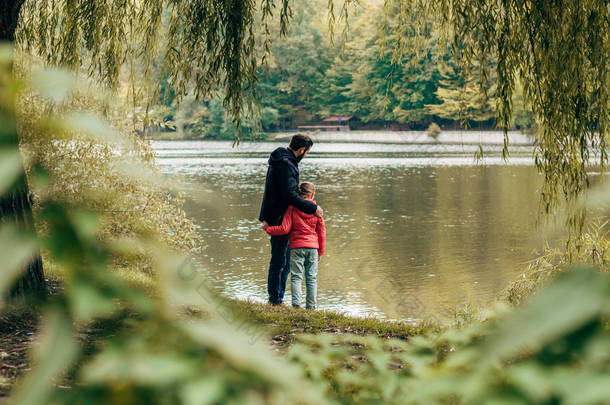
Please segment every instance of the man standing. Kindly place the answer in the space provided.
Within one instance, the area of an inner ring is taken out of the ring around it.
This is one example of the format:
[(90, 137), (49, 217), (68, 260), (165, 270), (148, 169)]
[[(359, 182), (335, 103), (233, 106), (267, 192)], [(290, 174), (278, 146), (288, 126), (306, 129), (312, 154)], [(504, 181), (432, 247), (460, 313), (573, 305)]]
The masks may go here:
[[(299, 183), (299, 172), (298, 163), (307, 156), (313, 144), (311, 138), (305, 135), (299, 134), (293, 136), (288, 148), (278, 147), (270, 156), (259, 220), (273, 226), (281, 224), (285, 212), (290, 205), (306, 213), (322, 217), (323, 211), (321, 207), (300, 197), (297, 191)], [(279, 236), (271, 236), (270, 240), (271, 246), (271, 257), (268, 275), (268, 288), (269, 302), (274, 305), (282, 304), (283, 300), (287, 277), (290, 272), (290, 255), (288, 239), (288, 234)]]

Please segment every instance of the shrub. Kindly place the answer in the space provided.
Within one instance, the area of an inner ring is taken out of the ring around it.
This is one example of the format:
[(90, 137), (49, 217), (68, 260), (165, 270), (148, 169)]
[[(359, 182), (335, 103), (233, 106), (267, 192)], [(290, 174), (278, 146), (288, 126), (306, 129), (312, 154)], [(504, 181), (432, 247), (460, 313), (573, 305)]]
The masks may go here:
[(575, 265), (584, 265), (593, 266), (602, 271), (609, 271), (608, 266), (610, 259), (610, 242), (605, 228), (607, 224), (597, 221), (589, 224), (584, 232), (564, 243), (564, 249), (547, 247), (542, 254), (530, 263), (521, 277), (513, 281), (501, 292), (500, 297), (512, 305), (519, 305), (528, 300), (531, 295), (538, 291), (561, 273)]
[(441, 128), (435, 123), (434, 122), (430, 124), (427, 130), (428, 136), (434, 139), (437, 139), (441, 132)]
[(450, 329), (431, 337), (419, 336), (405, 341), (343, 335), (305, 336), (291, 349), (290, 359), (304, 369), (309, 379), (327, 389), (327, 395), (345, 404), (470, 404), (507, 403), (532, 404), (571, 403), (603, 404), (607, 402), (610, 352), (601, 348), (610, 344), (609, 324), (610, 308), (606, 303), (610, 298), (610, 276), (590, 269), (575, 269), (562, 275), (553, 283), (542, 290), (524, 308), (506, 312), (489, 321), (474, 323), (462, 330)]
[[(154, 163), (154, 152), (149, 142), (135, 132), (125, 108), (91, 84), (63, 72), (40, 73), (41, 79), (58, 80), (63, 83), (71, 83), (67, 93), (58, 103), (35, 92), (23, 92), (18, 103), (18, 122), (21, 146), (26, 160), (35, 203), (35, 213), (40, 211), (40, 201), (53, 200), (71, 206), (79, 206), (95, 213), (99, 219), (96, 237), (105, 243), (144, 234), (153, 235), (166, 245), (186, 253), (195, 253), (199, 248), (200, 242), (193, 224), (181, 209), (182, 195), (178, 190), (169, 191)], [(149, 283), (154, 277), (149, 251), (142, 249), (111, 256), (110, 261), (113, 268), (130, 278)], [(31, 175), (31, 164), (37, 164), (48, 173), (48, 182), (36, 182)], [(38, 220), (37, 228), (44, 233), (48, 231), (46, 224)], [(129, 176), (135, 170), (146, 174), (145, 178)], [(105, 111), (104, 118), (110, 125), (94, 115), (99, 111)]]

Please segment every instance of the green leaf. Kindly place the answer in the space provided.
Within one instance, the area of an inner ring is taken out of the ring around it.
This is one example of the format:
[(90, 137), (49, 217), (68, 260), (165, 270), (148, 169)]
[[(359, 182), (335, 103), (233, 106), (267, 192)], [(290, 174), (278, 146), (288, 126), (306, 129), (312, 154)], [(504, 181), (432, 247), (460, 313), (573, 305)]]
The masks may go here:
[(204, 346), (214, 350), (219, 353), (228, 360), (236, 367), (246, 370), (256, 370), (262, 368), (268, 370), (266, 376), (269, 381), (273, 381), (278, 384), (283, 384), (287, 385), (292, 378), (297, 378), (296, 370), (281, 364), (267, 354), (265, 350), (258, 344), (249, 342), (247, 336), (239, 331), (240, 325), (237, 323), (233, 325), (219, 321), (214, 323), (210, 322), (203, 324), (183, 324), (179, 326), (187, 335)]
[(3, 64), (7, 64), (12, 62), (14, 57), (14, 52), (13, 47), (7, 44), (8, 43), (2, 43), (4, 44), (0, 44), (0, 63)]
[(0, 149), (0, 195), (3, 195), (23, 173), (23, 165), (21, 156), (19, 150), (15, 147), (10, 149)]
[(588, 370), (569, 368), (561, 369), (547, 372), (547, 378), (554, 386), (555, 390), (563, 399), (563, 403), (574, 405), (590, 405), (607, 404), (610, 397), (610, 375), (600, 370)]
[(123, 140), (117, 131), (112, 128), (104, 121), (97, 116), (92, 114), (78, 113), (71, 113), (64, 117), (57, 123), (60, 128), (66, 131), (75, 132), (86, 135), (102, 143), (110, 142), (111, 143), (121, 143)]
[(552, 393), (552, 387), (546, 378), (548, 371), (537, 365), (538, 364), (528, 363), (529, 364), (518, 365), (508, 369), (508, 379), (522, 392), (528, 397), (531, 402), (536, 403), (542, 403), (549, 399)]
[(30, 259), (35, 253), (37, 246), (36, 242), (32, 239), (18, 233), (14, 226), (6, 224), (0, 227), (0, 259), (0, 275), (0, 296), (3, 296), (7, 289), (11, 287)]
[(33, 75), (31, 83), (33, 87), (39, 91), (44, 97), (56, 102), (64, 101), (76, 87), (76, 80), (75, 76), (65, 71), (58, 69), (47, 68), (45, 69), (40, 69)]
[(60, 309), (54, 308), (48, 311), (43, 318), (40, 336), (35, 345), (33, 351), (34, 367), (17, 387), (9, 402), (21, 405), (45, 405), (49, 403), (49, 398), (57, 379), (66, 369), (76, 356), (78, 348), (74, 338), (71, 320)]
[(98, 223), (99, 223), (97, 215), (89, 211), (83, 210), (75, 210), (71, 215), (76, 230), (81, 238), (90, 240), (94, 238), (96, 234), (98, 227)]
[(73, 313), (77, 320), (87, 320), (96, 317), (109, 315), (115, 311), (116, 307), (113, 296), (109, 296), (105, 294), (96, 286), (87, 284), (83, 282), (75, 282), (70, 285), (69, 296), (71, 300)]
[(155, 354), (152, 349), (139, 346), (140, 350), (121, 350), (114, 346), (105, 350), (86, 365), (81, 374), (83, 382), (90, 384), (108, 383), (118, 381), (125, 383), (147, 386), (165, 385), (187, 380), (196, 373), (197, 364), (192, 360), (177, 356), (171, 353), (163, 354)]
[(557, 280), (546, 288), (540, 291), (526, 307), (501, 323), (496, 331), (490, 336), (484, 357), (490, 363), (500, 358), (506, 358), (516, 354), (524, 349), (531, 350), (538, 350), (543, 346), (579, 328), (601, 314), (608, 298), (608, 276), (600, 274), (594, 270), (582, 268), (573, 270), (561, 275)]
[(219, 403), (222, 399), (222, 395), (224, 387), (224, 382), (222, 378), (217, 376), (210, 376), (210, 377), (192, 382), (185, 385), (182, 389), (180, 395), (184, 404), (187, 405), (202, 405)]

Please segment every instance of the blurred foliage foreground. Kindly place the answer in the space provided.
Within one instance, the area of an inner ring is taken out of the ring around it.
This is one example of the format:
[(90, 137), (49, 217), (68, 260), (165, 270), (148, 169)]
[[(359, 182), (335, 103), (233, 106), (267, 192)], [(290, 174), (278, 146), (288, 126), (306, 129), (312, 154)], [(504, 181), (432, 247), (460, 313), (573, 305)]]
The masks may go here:
[[(3, 297), (35, 250), (41, 249), (62, 277), (63, 289), (38, 307), (41, 315), (39, 332), (30, 353), (32, 368), (15, 384), (8, 402), (20, 405), (74, 403), (99, 404), (277, 404), (377, 403), (452, 404), (609, 404), (610, 392), (610, 280), (608, 274), (582, 268), (564, 273), (519, 309), (499, 309), (492, 319), (460, 329), (448, 329), (433, 335), (402, 340), (344, 335), (300, 336), (286, 357), (277, 358), (252, 338), (256, 327), (242, 321), (206, 290), (204, 277), (168, 244), (160, 233), (167, 230), (146, 226), (108, 237), (102, 209), (91, 202), (108, 198), (101, 186), (80, 189), (85, 198), (82, 202), (48, 190), (55, 184), (54, 173), (33, 155), (27, 163), (30, 181), (36, 184), (39, 228), (38, 234), (25, 234), (6, 223), (0, 227), (0, 291)], [(75, 133), (93, 149), (111, 148), (116, 159), (109, 160), (125, 182), (144, 185), (154, 180), (148, 171), (120, 162), (132, 148), (98, 117), (62, 115), (73, 91), (59, 73), (16, 81), (11, 74), (12, 55), (5, 47), (0, 51), (0, 196), (9, 192), (24, 170), (15, 142), (17, 130), (16, 106), (25, 94), (35, 94), (50, 105), (36, 120), (21, 120), (19, 131), (38, 131), (39, 136), (54, 139), (61, 133), (67, 143)], [(131, 251), (147, 257), (147, 266), (157, 286), (153, 293), (125, 280), (116, 269)], [(94, 322), (115, 320), (120, 326), (93, 350), (86, 350), (78, 336)], [(184, 308), (200, 308), (207, 316), (185, 316)]]

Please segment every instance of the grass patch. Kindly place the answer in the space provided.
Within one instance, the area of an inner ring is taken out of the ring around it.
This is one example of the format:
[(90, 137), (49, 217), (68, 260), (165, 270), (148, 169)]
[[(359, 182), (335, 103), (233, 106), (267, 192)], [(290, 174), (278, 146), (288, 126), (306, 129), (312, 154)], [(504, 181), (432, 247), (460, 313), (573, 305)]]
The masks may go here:
[(407, 339), (414, 336), (423, 335), (439, 331), (441, 327), (430, 322), (425, 322), (417, 324), (383, 320), (371, 317), (353, 317), (336, 312), (320, 310), (311, 310), (286, 306), (273, 306), (266, 303), (259, 303), (247, 300), (227, 299), (228, 303), (247, 320), (254, 324), (265, 328), (271, 336), (272, 343), (277, 346), (284, 346), (292, 343), (298, 334), (318, 334), (322, 333), (343, 334), (350, 334), (392, 338)]
[(31, 345), (38, 327), (38, 316), (35, 311), (27, 310), (5, 310), (0, 315), (0, 399), (8, 394), (15, 380), (22, 374), (29, 369), (29, 364), (28, 351)]

